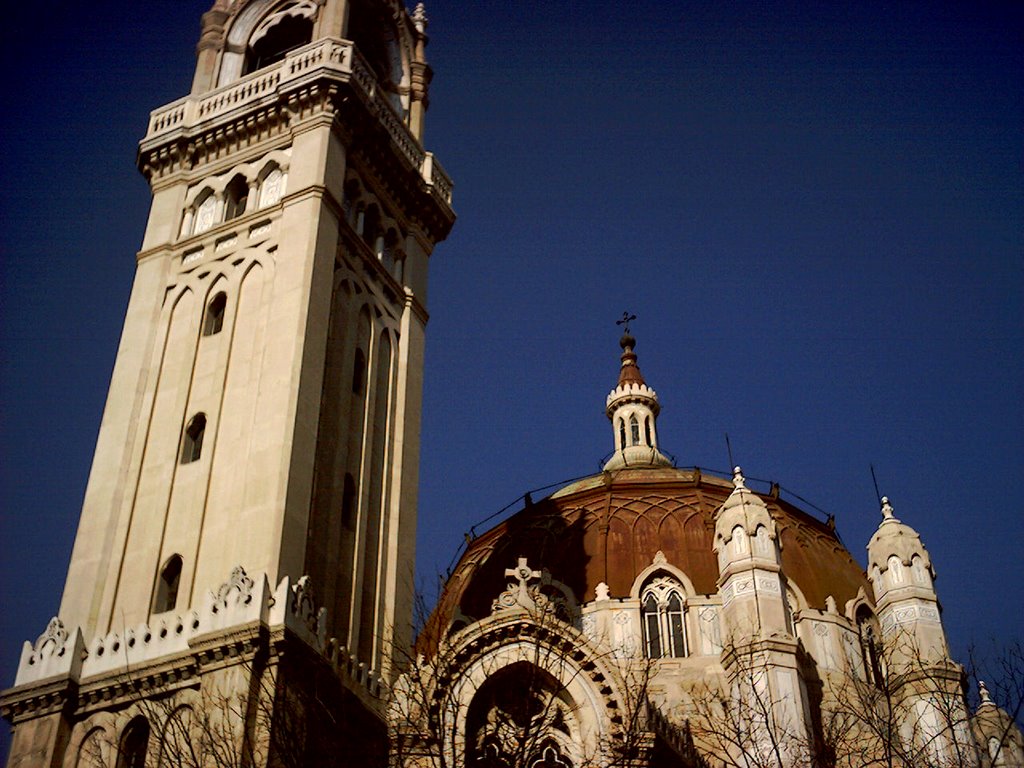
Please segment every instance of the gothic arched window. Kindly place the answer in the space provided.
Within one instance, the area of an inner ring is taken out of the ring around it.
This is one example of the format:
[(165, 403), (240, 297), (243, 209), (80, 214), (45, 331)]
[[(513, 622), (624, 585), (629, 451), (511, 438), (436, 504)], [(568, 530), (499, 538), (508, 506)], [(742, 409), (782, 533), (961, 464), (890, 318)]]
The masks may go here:
[(192, 234), (198, 234), (206, 231), (212, 228), (217, 223), (217, 200), (212, 191), (207, 190), (206, 194), (196, 203), (193, 222)]
[(649, 416), (644, 419), (645, 431), (646, 445), (649, 447), (653, 447), (652, 435), (650, 418)]
[(130, 721), (121, 738), (119, 745), (116, 768), (144, 768), (150, 732), (150, 727), (146, 718), (142, 716), (137, 716)]
[(888, 562), (888, 568), (891, 584), (898, 585), (904, 581), (903, 564), (899, 557), (895, 555), (889, 557)]
[(618, 425), (620, 448), (624, 449), (626, 446), (626, 434), (625, 423), (621, 416), (618, 420)]
[(260, 184), (259, 203), (259, 207), (261, 208), (276, 204), (280, 201), (284, 191), (284, 175), (280, 168), (275, 167), (264, 175)]
[(170, 557), (162, 568), (157, 582), (153, 605), (153, 613), (160, 613), (174, 609), (176, 605), (182, 569), (182, 556), (175, 554)]
[(218, 292), (210, 301), (207, 307), (204, 319), (203, 328), (202, 332), (203, 336), (211, 336), (217, 334), (222, 330), (226, 306), (226, 294), (223, 292)]
[(507, 768), (514, 765), (529, 768), (570, 768), (574, 765), (573, 752), (579, 738), (579, 725), (576, 707), (562, 684), (547, 672), (527, 662), (517, 662), (496, 672), (480, 686), (467, 711), (465, 740), (466, 746), (466, 765), (475, 768)]
[(641, 597), (645, 651), (646, 656), (650, 658), (685, 657), (687, 653), (685, 622), (685, 607), (680, 585), (673, 579), (667, 576), (658, 576), (644, 588)]
[(869, 608), (865, 605), (861, 605), (856, 611), (856, 621), (860, 641), (864, 672), (867, 682), (880, 686), (883, 682), (883, 672), (879, 653), (880, 647), (877, 631), (877, 621)]
[(639, 424), (635, 414), (630, 416), (629, 426), (630, 424), (630, 445), (639, 445), (640, 441)]
[(748, 552), (748, 537), (745, 530), (741, 525), (736, 525), (732, 532), (732, 548), (734, 553), (740, 555)]
[(206, 424), (206, 417), (204, 413), (197, 413), (188, 423), (183, 434), (180, 458), (180, 463), (185, 464), (191, 463), (200, 459)]

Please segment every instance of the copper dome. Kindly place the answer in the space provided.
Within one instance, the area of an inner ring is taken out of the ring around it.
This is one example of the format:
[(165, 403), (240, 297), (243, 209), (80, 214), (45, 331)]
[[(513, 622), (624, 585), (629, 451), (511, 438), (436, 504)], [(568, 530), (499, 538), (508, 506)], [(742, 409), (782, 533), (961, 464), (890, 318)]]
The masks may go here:
[[(506, 569), (525, 556), (533, 568), (542, 568), (572, 590), (579, 603), (594, 601), (597, 584), (605, 582), (611, 598), (628, 597), (637, 576), (662, 552), (667, 562), (686, 574), (698, 594), (717, 593), (718, 565), (713, 551), (714, 515), (733, 489), (731, 481), (693, 469), (662, 467), (606, 472), (576, 481), (538, 502), (529, 504), (482, 535), (471, 539), (448, 580), (434, 616), (435, 628), (446, 627), (460, 613), (469, 619), (481, 619), (491, 613), (491, 601), (507, 587)], [(794, 585), (811, 608), (825, 609), (827, 596), (833, 596), (840, 607), (863, 588), (869, 596), (872, 590), (863, 570), (846, 549), (832, 527), (773, 494), (760, 494), (777, 524), (782, 545), (782, 566), (790, 585)]]

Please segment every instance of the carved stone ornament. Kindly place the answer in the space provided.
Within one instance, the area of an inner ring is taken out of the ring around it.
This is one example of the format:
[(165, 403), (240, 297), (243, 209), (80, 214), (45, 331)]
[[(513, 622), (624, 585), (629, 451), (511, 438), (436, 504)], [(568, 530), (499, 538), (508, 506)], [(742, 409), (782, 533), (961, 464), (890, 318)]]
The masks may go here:
[(610, 596), (610, 590), (608, 585), (604, 582), (599, 582), (595, 588), (596, 600), (601, 601), (608, 600)]
[(654, 556), (653, 561), (652, 560), (653, 565), (664, 565), (668, 562), (666, 557), (662, 550), (658, 550)]
[(243, 566), (239, 565), (234, 567), (227, 581), (221, 584), (215, 596), (216, 604), (225, 604), (233, 591), (237, 590), (239, 595), (238, 600), (247, 605), (251, 601), (254, 582), (246, 573)]
[(54, 652), (63, 647), (69, 635), (63, 623), (59, 618), (55, 616), (49, 622), (46, 629), (37, 639), (33, 647), (36, 654), (40, 653), (48, 644), (52, 643), (53, 647), (50, 652)]
[(292, 588), (291, 612), (300, 619), (312, 633), (317, 633), (319, 615), (316, 608), (312, 586), (308, 575), (303, 575)]

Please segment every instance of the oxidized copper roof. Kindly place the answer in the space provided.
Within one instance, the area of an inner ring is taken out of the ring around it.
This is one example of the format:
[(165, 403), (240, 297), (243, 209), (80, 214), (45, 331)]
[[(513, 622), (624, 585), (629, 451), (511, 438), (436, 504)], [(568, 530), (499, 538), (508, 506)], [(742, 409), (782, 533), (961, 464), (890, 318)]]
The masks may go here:
[[(491, 614), (491, 603), (506, 587), (505, 569), (524, 556), (532, 568), (549, 570), (551, 576), (571, 588), (581, 604), (595, 599), (595, 586), (604, 581), (612, 598), (628, 597), (635, 579), (661, 550), (668, 562), (685, 573), (699, 594), (717, 593), (718, 566), (713, 549), (714, 513), (732, 491), (732, 482), (696, 471), (665, 467), (606, 472), (573, 483), (545, 499), (528, 506), (469, 543), (447, 583), (433, 618), (445, 627), (458, 610), (475, 620)], [(782, 545), (782, 565), (789, 582), (796, 585), (812, 608), (824, 609), (826, 598), (831, 594), (841, 606), (862, 588), (872, 593), (865, 575), (831, 527), (776, 496), (760, 494), (777, 524)]]

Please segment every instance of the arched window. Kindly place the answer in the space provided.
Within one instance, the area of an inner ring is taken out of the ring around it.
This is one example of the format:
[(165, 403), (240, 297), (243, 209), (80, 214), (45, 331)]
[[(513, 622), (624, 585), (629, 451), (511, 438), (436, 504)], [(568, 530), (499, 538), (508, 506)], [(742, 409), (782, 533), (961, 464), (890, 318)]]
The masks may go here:
[(212, 228), (217, 223), (217, 201), (216, 197), (212, 192), (208, 190), (205, 195), (197, 203), (195, 210), (192, 234), (198, 234), (206, 231)]
[(248, 181), (240, 174), (235, 176), (227, 186), (225, 190), (225, 221), (233, 219), (245, 213), (247, 205), (249, 190)]
[(639, 445), (640, 439), (639, 428), (639, 424), (635, 414), (630, 416), (629, 424), (630, 428), (630, 445)]
[(192, 720), (193, 713), (190, 707), (182, 706), (173, 711), (167, 719), (164, 725), (161, 737), (157, 766), (161, 768), (169, 768), (193, 763), (189, 758), (195, 754), (193, 743)]
[(745, 530), (741, 525), (736, 525), (732, 532), (732, 548), (734, 553), (738, 555), (744, 554), (748, 552), (748, 537)]
[(380, 234), (380, 212), (377, 205), (369, 205), (364, 212), (361, 236), (363, 240), (371, 249), (375, 249), (377, 244), (377, 240)]
[(644, 421), (645, 431), (645, 435), (646, 443), (648, 447), (653, 447), (652, 434), (651, 428), (650, 417), (646, 416)]
[(888, 563), (888, 568), (891, 584), (896, 585), (903, 583), (904, 579), (903, 568), (903, 564), (897, 555), (889, 556)]
[(144, 716), (137, 716), (131, 720), (122, 735), (119, 745), (116, 768), (144, 768), (150, 732), (150, 725)]
[(183, 434), (180, 458), (180, 463), (187, 464), (196, 461), (200, 458), (206, 425), (206, 417), (204, 413), (197, 413), (188, 423)]
[(678, 582), (667, 576), (658, 576), (645, 587), (641, 595), (645, 653), (650, 658), (686, 657), (687, 653), (687, 646), (684, 602)]
[(757, 554), (764, 556), (771, 556), (772, 544), (768, 530), (765, 525), (759, 525), (755, 532), (755, 543)]
[(624, 420), (620, 417), (618, 421), (619, 440), (620, 444), (620, 449), (626, 448), (626, 433), (625, 424)]
[(90, 731), (82, 741), (79, 750), (76, 768), (105, 768), (110, 764), (109, 755), (111, 746), (111, 740), (102, 727), (96, 727)]
[(202, 331), (203, 336), (211, 336), (217, 334), (222, 330), (226, 306), (226, 294), (223, 292), (218, 292), (211, 300), (207, 306)]
[(883, 682), (883, 672), (879, 653), (880, 649), (877, 633), (877, 623), (870, 609), (865, 605), (861, 605), (856, 611), (856, 620), (860, 641), (864, 672), (867, 682), (880, 686)]
[(915, 583), (930, 586), (930, 578), (923, 560), (919, 555), (914, 555), (911, 561), (911, 572)]
[(261, 208), (273, 205), (279, 202), (283, 194), (284, 189), (284, 175), (280, 168), (275, 167), (264, 176), (260, 185), (259, 202), (259, 207)]
[(153, 613), (160, 613), (173, 610), (176, 605), (182, 569), (182, 557), (175, 553), (167, 560), (158, 577), (153, 604)]
[(243, 71), (243, 75), (282, 61), (289, 52), (310, 42), (312, 38), (313, 22), (308, 18), (292, 16), (285, 16), (247, 49)]
[(475, 768), (507, 768), (512, 765), (534, 768), (572, 768), (575, 749), (580, 739), (579, 705), (571, 699), (564, 685), (547, 672), (527, 662), (520, 661), (498, 671), (483, 682), (468, 707), (465, 723), (466, 765)]

